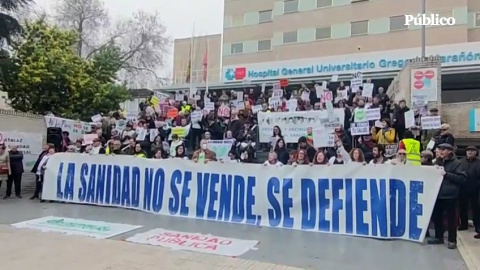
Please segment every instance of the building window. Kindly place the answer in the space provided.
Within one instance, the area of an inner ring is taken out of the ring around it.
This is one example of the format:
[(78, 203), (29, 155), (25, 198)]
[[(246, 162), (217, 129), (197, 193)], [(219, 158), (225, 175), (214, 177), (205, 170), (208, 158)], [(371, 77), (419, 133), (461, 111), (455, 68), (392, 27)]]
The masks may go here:
[(259, 22), (261, 23), (268, 22), (272, 21), (272, 10), (267, 10), (263, 11), (260, 11), (259, 14)]
[(332, 0), (317, 0), (317, 8), (321, 8), (328, 7), (332, 6)]
[(235, 43), (231, 45), (231, 54), (236, 54), (243, 53), (243, 43)]
[(267, 51), (271, 50), (271, 40), (262, 40), (258, 41), (258, 51)]
[(475, 19), (475, 25), (476, 27), (480, 27), (480, 13), (476, 13), (475, 15), (476, 19), (475, 17), (476, 21)]
[(405, 16), (401, 15), (403, 16), (398, 16), (390, 17), (390, 31), (403, 30), (408, 29), (408, 25), (405, 25)]
[(316, 28), (316, 40), (327, 39), (331, 38), (331, 26), (327, 27)]
[(293, 31), (291, 32), (287, 32), (283, 33), (283, 43), (285, 44), (289, 43), (293, 43), (297, 42), (297, 31)]
[(354, 36), (360, 35), (364, 35), (368, 34), (368, 20), (363, 21), (351, 22), (351, 35)]
[(299, 0), (288, 0), (284, 2), (284, 13), (289, 13), (298, 12)]

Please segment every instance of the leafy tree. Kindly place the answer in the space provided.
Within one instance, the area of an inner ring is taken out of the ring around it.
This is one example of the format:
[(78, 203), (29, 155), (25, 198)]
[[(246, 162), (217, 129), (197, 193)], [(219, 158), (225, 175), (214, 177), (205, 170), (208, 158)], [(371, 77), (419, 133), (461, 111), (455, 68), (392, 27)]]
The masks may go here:
[(42, 114), (49, 112), (71, 119), (89, 120), (91, 116), (97, 113), (119, 109), (119, 103), (123, 102), (129, 98), (129, 94), (125, 86), (115, 84), (115, 78), (120, 66), (119, 51), (113, 44), (102, 49), (90, 60), (83, 59), (76, 54), (77, 33), (73, 31), (65, 31), (53, 26), (48, 25), (45, 21), (41, 20), (33, 23), (27, 23), (21, 41), (13, 43), (12, 47), (14, 52), (10, 60), (11, 64), (0, 65), (4, 77), (4, 90), (8, 93), (12, 107), (17, 110)]
[(22, 7), (26, 6), (32, 2), (32, 0), (0, 0), (0, 41), (6, 40), (9, 44), (11, 41), (13, 36), (21, 32), (22, 28), (18, 20), (6, 13), (8, 12), (12, 12), (16, 11)]

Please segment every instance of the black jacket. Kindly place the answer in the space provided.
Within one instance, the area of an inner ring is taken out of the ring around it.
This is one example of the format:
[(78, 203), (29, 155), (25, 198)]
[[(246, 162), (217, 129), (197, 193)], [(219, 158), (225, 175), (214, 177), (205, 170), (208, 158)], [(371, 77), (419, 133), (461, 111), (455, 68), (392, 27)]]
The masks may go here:
[(39, 154), (38, 158), (33, 167), (31, 171), (32, 173), (36, 173), (38, 169), (39, 164), (44, 156), (45, 155), (49, 152), (45, 151), (44, 151), (40, 154)]
[(466, 157), (460, 160), (463, 167), (466, 171), (467, 179), (465, 184), (462, 189), (463, 192), (474, 194), (478, 193), (480, 190), (480, 160), (479, 158), (475, 158), (470, 160)]
[(435, 165), (443, 166), (446, 173), (443, 178), (440, 190), (437, 199), (457, 199), (461, 188), (467, 181), (467, 177), (466, 172), (460, 160), (457, 159), (455, 155), (452, 155), (451, 158), (444, 160), (437, 160)]
[(13, 174), (21, 174), (24, 172), (23, 161), (23, 153), (18, 151), (10, 151), (9, 153), (10, 161), (10, 165), (12, 173)]

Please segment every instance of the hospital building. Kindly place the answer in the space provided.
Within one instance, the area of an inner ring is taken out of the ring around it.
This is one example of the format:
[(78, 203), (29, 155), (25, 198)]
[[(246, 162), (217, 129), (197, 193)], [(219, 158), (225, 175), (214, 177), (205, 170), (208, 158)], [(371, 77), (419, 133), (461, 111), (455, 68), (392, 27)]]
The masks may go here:
[[(205, 86), (203, 74), (205, 50), (209, 43), (208, 68), (209, 89), (227, 89), (242, 88), (246, 82), (255, 85), (289, 79), (290, 86), (329, 80), (334, 75), (339, 75), (339, 81), (348, 82), (355, 71), (361, 71), (366, 78), (371, 78), (376, 86), (388, 87), (392, 80), (404, 66), (407, 60), (421, 56), (421, 26), (406, 25), (404, 16), (421, 14), (421, 1), (416, 0), (236, 0), (224, 0), (223, 33), (219, 34), (194, 38), (191, 82), (201, 88)], [(480, 0), (426, 0), (426, 15), (435, 14), (439, 16), (454, 19), (455, 25), (437, 26), (426, 26), (426, 56), (440, 56), (442, 60), (442, 102), (447, 103), (477, 100), (480, 96)], [(169, 91), (188, 89), (187, 74), (192, 38), (185, 38), (174, 41), (174, 84), (163, 89)]]

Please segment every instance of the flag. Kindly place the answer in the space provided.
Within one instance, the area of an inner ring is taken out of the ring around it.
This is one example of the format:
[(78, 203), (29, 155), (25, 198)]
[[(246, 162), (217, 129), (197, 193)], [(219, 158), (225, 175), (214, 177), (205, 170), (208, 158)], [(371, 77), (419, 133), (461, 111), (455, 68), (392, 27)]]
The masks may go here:
[(203, 59), (203, 81), (206, 82), (207, 82), (208, 70), (208, 52), (209, 48), (208, 39), (207, 37), (207, 44)]

